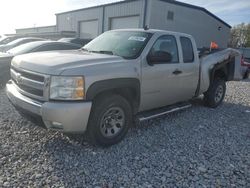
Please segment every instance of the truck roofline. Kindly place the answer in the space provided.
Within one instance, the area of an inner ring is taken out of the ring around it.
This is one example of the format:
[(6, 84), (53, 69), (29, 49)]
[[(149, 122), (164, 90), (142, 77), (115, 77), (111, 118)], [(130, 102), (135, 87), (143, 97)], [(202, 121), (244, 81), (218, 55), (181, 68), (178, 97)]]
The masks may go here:
[(192, 36), (186, 33), (178, 32), (177, 32), (166, 30), (151, 29), (145, 30), (141, 28), (137, 29), (139, 28), (133, 28), (129, 29), (118, 29), (107, 31), (105, 32), (120, 31), (133, 31), (142, 32), (156, 34), (154, 33), (164, 34), (179, 35), (187, 36), (188, 37), (192, 37)]

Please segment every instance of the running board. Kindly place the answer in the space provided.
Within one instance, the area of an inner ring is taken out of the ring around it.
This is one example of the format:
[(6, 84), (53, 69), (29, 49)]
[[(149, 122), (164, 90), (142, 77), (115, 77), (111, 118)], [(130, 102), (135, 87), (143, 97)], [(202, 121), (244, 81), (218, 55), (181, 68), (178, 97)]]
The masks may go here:
[(139, 121), (145, 121), (151, 119), (157, 118), (157, 117), (161, 116), (174, 112), (186, 109), (191, 107), (192, 105), (189, 103), (181, 103), (179, 104), (170, 106), (158, 109), (148, 111), (140, 113), (139, 113), (137, 117)]

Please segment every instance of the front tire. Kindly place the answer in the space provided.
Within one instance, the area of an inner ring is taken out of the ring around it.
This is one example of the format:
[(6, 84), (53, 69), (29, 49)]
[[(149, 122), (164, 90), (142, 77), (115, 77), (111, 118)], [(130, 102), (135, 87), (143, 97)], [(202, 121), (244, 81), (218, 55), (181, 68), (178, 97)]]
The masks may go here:
[(204, 93), (204, 99), (205, 105), (209, 107), (214, 108), (218, 107), (222, 102), (224, 99), (226, 91), (226, 84), (224, 80), (220, 79), (215, 79), (211, 85), (206, 93)]
[(119, 143), (125, 136), (129, 128), (132, 121), (132, 111), (130, 103), (126, 99), (121, 96), (117, 95), (112, 95), (108, 95), (100, 96), (95, 99), (93, 103), (92, 111), (90, 117), (87, 131), (87, 135), (88, 139), (92, 144), (96, 145), (100, 145), (106, 147), (115, 144)]

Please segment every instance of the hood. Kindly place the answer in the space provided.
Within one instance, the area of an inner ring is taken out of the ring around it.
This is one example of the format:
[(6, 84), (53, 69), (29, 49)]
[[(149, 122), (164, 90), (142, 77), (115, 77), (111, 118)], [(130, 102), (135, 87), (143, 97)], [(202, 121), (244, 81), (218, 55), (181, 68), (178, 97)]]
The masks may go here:
[(108, 55), (104, 54), (90, 53), (80, 50), (72, 50), (70, 51), (56, 51), (35, 53), (17, 56), (13, 59), (12, 64), (13, 66), (27, 70), (45, 74), (56, 75), (61, 74), (65, 70), (67, 70), (76, 68), (80, 68), (102, 64), (116, 63), (124, 60), (118, 56)]
[(12, 57), (15, 56), (13, 54), (0, 52), (0, 59)]
[(0, 45), (0, 52), (5, 52), (8, 47), (8, 45)]
[(5, 53), (0, 53), (0, 62), (1, 66), (6, 65), (10, 66), (12, 58), (15, 57), (11, 54)]
[(2, 72), (1, 71), (6, 69), (7, 68), (9, 69), (11, 62), (11, 61), (13, 57), (11, 54), (5, 53), (0, 53), (0, 77)]

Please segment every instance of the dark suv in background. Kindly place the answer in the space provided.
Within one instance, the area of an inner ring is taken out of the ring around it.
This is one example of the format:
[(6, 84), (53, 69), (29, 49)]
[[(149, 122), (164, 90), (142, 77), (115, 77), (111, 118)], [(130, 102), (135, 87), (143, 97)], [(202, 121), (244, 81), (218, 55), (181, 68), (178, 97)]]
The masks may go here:
[(87, 39), (73, 38), (62, 38), (58, 40), (58, 41), (62, 42), (66, 42), (71, 43), (78, 44), (82, 46), (84, 46), (91, 41), (91, 39)]

